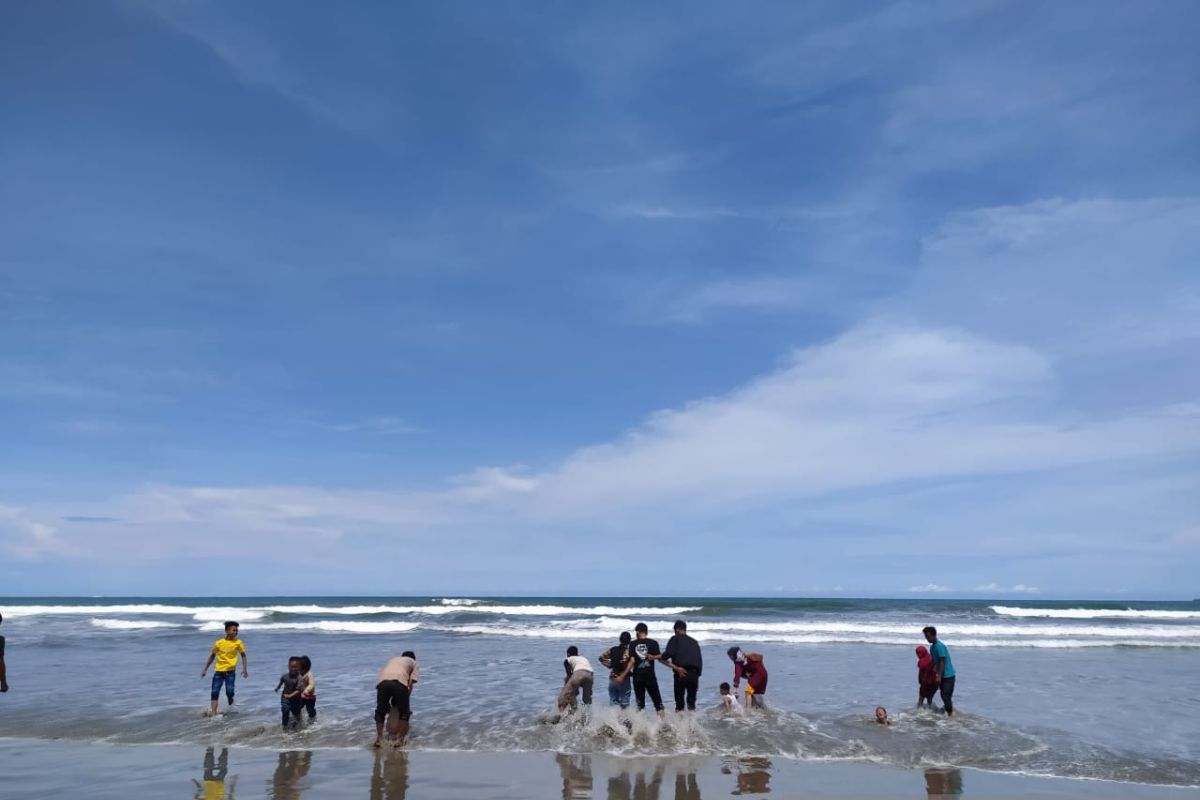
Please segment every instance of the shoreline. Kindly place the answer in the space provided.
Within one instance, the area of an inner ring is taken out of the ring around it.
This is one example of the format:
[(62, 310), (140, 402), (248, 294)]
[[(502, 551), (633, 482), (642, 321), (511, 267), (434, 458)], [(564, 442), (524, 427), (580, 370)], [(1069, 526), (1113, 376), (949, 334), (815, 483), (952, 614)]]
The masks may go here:
[(865, 761), (690, 755), (654, 756), (526, 751), (417, 750), (334, 747), (277, 749), (219, 745), (139, 744), (0, 738), (0, 763), (7, 791), (24, 798), (49, 798), (84, 792), (91, 798), (142, 796), (184, 797), (204, 796), (205, 780), (223, 776), (230, 797), (251, 798), (404, 800), (411, 791), (413, 799), (562, 797), (567, 798), (672, 798), (690, 800), (734, 794), (773, 794), (780, 797), (948, 797), (1143, 798), (1169, 800), (1195, 797), (1195, 788), (947, 767), (904, 768)]

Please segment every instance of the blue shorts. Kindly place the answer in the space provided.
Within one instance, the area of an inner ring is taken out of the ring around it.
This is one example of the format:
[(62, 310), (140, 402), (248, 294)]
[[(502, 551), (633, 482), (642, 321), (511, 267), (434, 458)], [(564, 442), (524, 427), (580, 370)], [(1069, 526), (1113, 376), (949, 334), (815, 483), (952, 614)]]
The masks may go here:
[(222, 684), (224, 684), (226, 694), (229, 699), (233, 699), (235, 692), (235, 688), (236, 670), (228, 671), (217, 671), (213, 673), (211, 688), (211, 700), (216, 701), (219, 697)]

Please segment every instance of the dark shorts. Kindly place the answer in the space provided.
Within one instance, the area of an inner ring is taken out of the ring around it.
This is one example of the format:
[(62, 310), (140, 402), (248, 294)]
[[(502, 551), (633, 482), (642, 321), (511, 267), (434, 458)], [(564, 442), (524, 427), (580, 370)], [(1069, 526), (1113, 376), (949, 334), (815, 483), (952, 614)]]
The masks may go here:
[(938, 684), (919, 684), (919, 697), (922, 699), (932, 699), (938, 691)]
[(384, 680), (377, 685), (377, 703), (375, 713), (375, 721), (381, 724), (385, 721), (392, 708), (398, 709), (400, 718), (406, 721), (411, 715), (409, 688), (399, 681), (393, 680)]

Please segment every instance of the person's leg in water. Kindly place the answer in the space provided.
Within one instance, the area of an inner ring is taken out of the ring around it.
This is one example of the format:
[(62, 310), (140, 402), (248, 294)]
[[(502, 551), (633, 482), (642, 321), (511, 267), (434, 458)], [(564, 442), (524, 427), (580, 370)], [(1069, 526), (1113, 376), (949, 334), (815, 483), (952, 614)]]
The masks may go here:
[(676, 711), (681, 712), (685, 709), (686, 676), (681, 676), (677, 671), (673, 675), (674, 682), (673, 686)]
[(282, 720), (282, 726), (285, 731), (289, 729), (289, 725), (292, 709), (292, 702), (286, 698), (281, 696), (280, 699), (281, 714)]
[(955, 684), (955, 677), (943, 678), (940, 688), (940, 693), (947, 716), (953, 716), (953, 704), (952, 700)]
[(316, 709), (316, 697), (311, 697), (303, 700), (303, 705), (307, 713), (308, 720), (310, 721), (314, 720), (317, 714)]
[(655, 675), (651, 674), (645, 682), (645, 691), (649, 696), (660, 719), (665, 716), (664, 707), (660, 689)]
[(699, 674), (693, 669), (688, 669), (686, 679), (686, 701), (687, 709), (695, 712), (698, 687)]
[(223, 673), (214, 671), (211, 682), (210, 705), (209, 717), (216, 717), (224, 677)]
[(631, 680), (637, 709), (642, 712), (645, 708), (646, 688), (646, 683), (635, 678)]

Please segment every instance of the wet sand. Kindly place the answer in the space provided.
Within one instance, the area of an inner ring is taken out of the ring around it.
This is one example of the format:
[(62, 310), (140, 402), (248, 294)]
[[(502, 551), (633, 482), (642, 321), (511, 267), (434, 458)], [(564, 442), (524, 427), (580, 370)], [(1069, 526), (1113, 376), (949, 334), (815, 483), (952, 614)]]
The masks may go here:
[(0, 796), (18, 798), (206, 798), (296, 800), (436, 800), (454, 798), (563, 798), (567, 800), (698, 800), (736, 795), (789, 797), (1150, 798), (1195, 800), (1195, 789), (1034, 777), (954, 769), (907, 770), (853, 762), (800, 762), (776, 758), (653, 757), (640, 758), (535, 752), (514, 753), (337, 749), (276, 752), (258, 749), (161, 745), (118, 745), (15, 739), (0, 741)]

